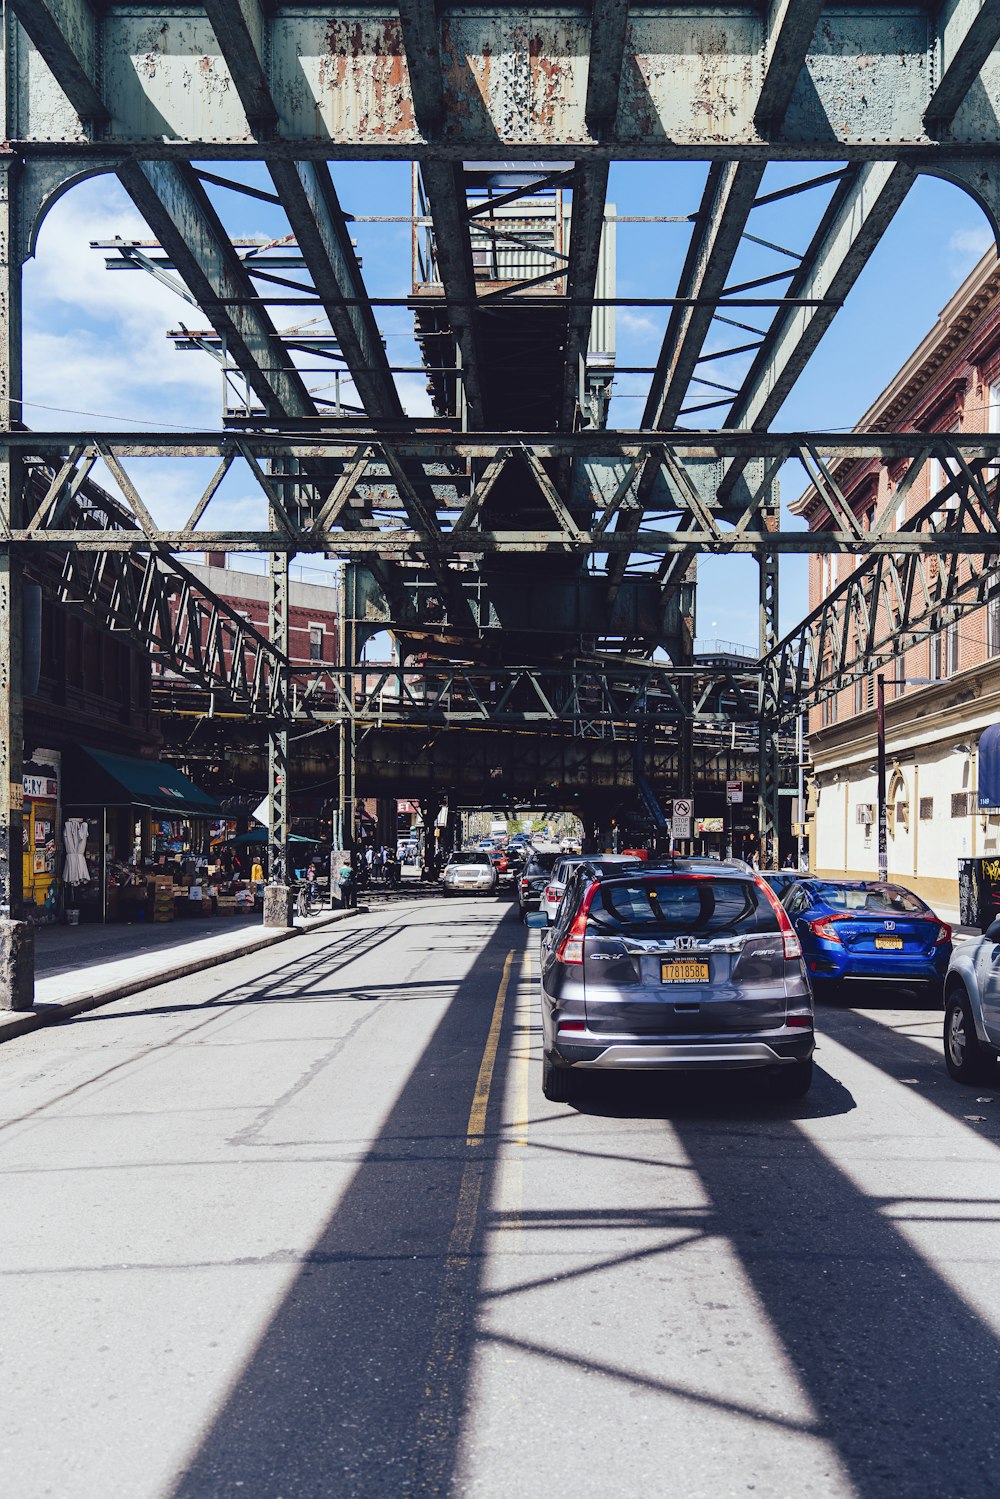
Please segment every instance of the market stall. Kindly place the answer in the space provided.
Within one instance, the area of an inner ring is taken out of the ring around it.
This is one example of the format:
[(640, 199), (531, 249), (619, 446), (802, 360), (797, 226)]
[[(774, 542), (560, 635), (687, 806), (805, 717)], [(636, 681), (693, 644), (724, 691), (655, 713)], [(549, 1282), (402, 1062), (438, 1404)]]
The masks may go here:
[(219, 887), (214, 881), (218, 866), (210, 858), (210, 824), (219, 817), (219, 805), (188, 778), (169, 765), (81, 746), (63, 759), (63, 780), (65, 904), (70, 921), (153, 921), (216, 913)]

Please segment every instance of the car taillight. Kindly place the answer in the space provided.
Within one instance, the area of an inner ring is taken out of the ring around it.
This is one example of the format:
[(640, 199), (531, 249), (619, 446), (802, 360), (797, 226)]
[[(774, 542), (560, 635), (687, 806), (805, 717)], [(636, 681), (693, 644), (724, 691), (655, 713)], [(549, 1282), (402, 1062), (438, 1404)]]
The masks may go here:
[(786, 1016), (786, 1026), (789, 1028), (813, 1028), (813, 1016), (806, 1014), (796, 1014)]
[(836, 921), (842, 918), (830, 917), (825, 917), (807, 923), (809, 931), (815, 936), (832, 942), (841, 943), (841, 939), (834, 929)]
[(587, 1029), (584, 1021), (561, 1021), (558, 1022), (557, 1028), (560, 1033), (571, 1032), (583, 1032)]
[(571, 965), (582, 965), (584, 942), (589, 911), (598, 886), (596, 881), (590, 884), (586, 891), (568, 932), (560, 944), (555, 955), (557, 961)]
[(936, 946), (952, 941), (952, 927), (946, 923), (940, 923), (938, 927), (938, 932), (934, 940)]
[(787, 912), (768, 883), (758, 877), (754, 882), (764, 893), (776, 915), (783, 939), (784, 958), (789, 959), (801, 958), (802, 953), (801, 945), (788, 916)]
[(560, 895), (557, 887), (550, 885), (546, 887), (545, 894), (545, 900), (552, 902), (558, 902), (560, 898)]
[(527, 878), (522, 878), (520, 881), (520, 887), (522, 891), (528, 890), (530, 882)]

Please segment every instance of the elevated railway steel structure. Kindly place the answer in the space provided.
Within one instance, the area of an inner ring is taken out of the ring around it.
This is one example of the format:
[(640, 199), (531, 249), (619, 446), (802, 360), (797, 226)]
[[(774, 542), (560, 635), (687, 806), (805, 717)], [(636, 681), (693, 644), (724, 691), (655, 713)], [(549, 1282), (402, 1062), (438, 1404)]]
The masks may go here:
[[(293, 0), (8, 0), (4, 10), (4, 150), (0, 160), (0, 897), (8, 955), (0, 1003), (31, 1002), (20, 963), (21, 591), (26, 567), (59, 600), (129, 634), (188, 689), (215, 693), (268, 728), (274, 844), (285, 845), (288, 735), (371, 723), (375, 689), (354, 667), (369, 628), (391, 627), (413, 658), (375, 693), (394, 724), (560, 723), (601, 736), (608, 725), (677, 724), (677, 790), (691, 786), (691, 726), (757, 722), (764, 845), (774, 832), (781, 723), (937, 624), (943, 610), (979, 606), (994, 583), (1000, 510), (994, 491), (1000, 434), (772, 432), (779, 410), (919, 173), (941, 175), (973, 195), (997, 233), (1000, 219), (1000, 0), (836, 6), (805, 0), (698, 6), (630, 6), (626, 0), (461, 6), (418, 0), (325, 7)], [(76, 181), (113, 173), (148, 224), (152, 240), (104, 243), (113, 268), (139, 268), (174, 287), (209, 325), (177, 337), (216, 356), (241, 394), (217, 432), (29, 432), (21, 397), (21, 278), (46, 211)], [(615, 217), (607, 202), (611, 162), (700, 160), (707, 172), (678, 283), (644, 297), (615, 295), (601, 269)], [(414, 162), (414, 284), (408, 296), (370, 297), (328, 163), (344, 160)], [(704, 553), (753, 555), (760, 564), (760, 660), (737, 672), (699, 665), (693, 655), (693, 562)], [(287, 653), (288, 560), (303, 551), (347, 559), (357, 598), (340, 671), (294, 672)], [(607, 430), (609, 370), (592, 359), (596, 315), (623, 305), (666, 308), (666, 327), (636, 430)], [(860, 455), (904, 465), (903, 491), (933, 458), (952, 476), (944, 495), (901, 528), (888, 510), (862, 530), (836, 478), (841, 460)], [(269, 638), (254, 631), (185, 567), (185, 552), (264, 552), (272, 579)], [(822, 549), (846, 553), (858, 568), (795, 632), (777, 638), (778, 557)], [(410, 309), (430, 382), (434, 416), (408, 417), (375, 317), (384, 305)], [(213, 459), (213, 479), (194, 484), (185, 526), (164, 526), (138, 472), (149, 458)], [(289, 232), (269, 249), (230, 236), (216, 204), (226, 188), (280, 209)], [(756, 212), (792, 194), (821, 207), (804, 252), (792, 252), (753, 233)], [(830, 512), (823, 531), (783, 528), (775, 480), (789, 459), (797, 461)], [(213, 525), (215, 496), (234, 469), (246, 470), (268, 519), (241, 529)], [(304, 380), (302, 356), (334, 361), (353, 393), (321, 401)], [(782, 269), (734, 282), (747, 242), (777, 252)], [(800, 181), (768, 191), (763, 172), (776, 161), (804, 163)], [(279, 307), (312, 309), (320, 334), (278, 327)], [(541, 250), (536, 217), (550, 200), (561, 207)], [(241, 181), (235, 163), (263, 164), (270, 185)], [(528, 388), (494, 376), (520, 354)], [(704, 373), (739, 357), (733, 384)], [(730, 348), (708, 348), (719, 328), (733, 329)], [(549, 615), (527, 604), (544, 586)]]

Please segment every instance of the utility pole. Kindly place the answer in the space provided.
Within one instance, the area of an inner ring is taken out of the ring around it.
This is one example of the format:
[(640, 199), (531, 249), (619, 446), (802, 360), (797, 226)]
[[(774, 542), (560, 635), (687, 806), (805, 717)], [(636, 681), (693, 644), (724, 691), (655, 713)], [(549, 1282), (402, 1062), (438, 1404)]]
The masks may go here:
[(888, 878), (887, 845), (886, 765), (884, 703), (885, 677), (884, 673), (876, 673), (877, 772), (877, 831), (879, 879), (884, 882)]
[[(15, 546), (0, 544), (0, 1009), (31, 1010), (34, 1002), (34, 929), (22, 919), (23, 889), (22, 814), (23, 796), (23, 700), (22, 695), (23, 567)], [(23, 465), (19, 454), (2, 440), (21, 420), (22, 373), (21, 352), (21, 238), (18, 209), (20, 198), (20, 163), (14, 156), (0, 158), (0, 535), (23, 526)]]

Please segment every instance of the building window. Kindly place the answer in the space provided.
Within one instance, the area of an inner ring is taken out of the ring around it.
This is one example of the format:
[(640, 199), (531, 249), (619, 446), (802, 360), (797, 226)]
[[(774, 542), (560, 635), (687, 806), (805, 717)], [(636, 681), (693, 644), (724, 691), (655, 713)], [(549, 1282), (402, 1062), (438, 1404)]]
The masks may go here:
[(1000, 655), (1000, 586), (987, 601), (987, 655), (992, 656)]
[(958, 671), (959, 640), (958, 623), (957, 619), (951, 618), (943, 625), (932, 639), (930, 649), (930, 676), (936, 680), (949, 678)]
[(960, 818), (968, 816), (971, 810), (971, 794), (965, 791), (951, 794), (951, 818)]
[(316, 625), (309, 625), (309, 660), (314, 661), (322, 661), (324, 657), (324, 627)]
[(919, 800), (919, 816), (920, 820), (932, 820), (933, 816), (933, 797), (921, 797)]

